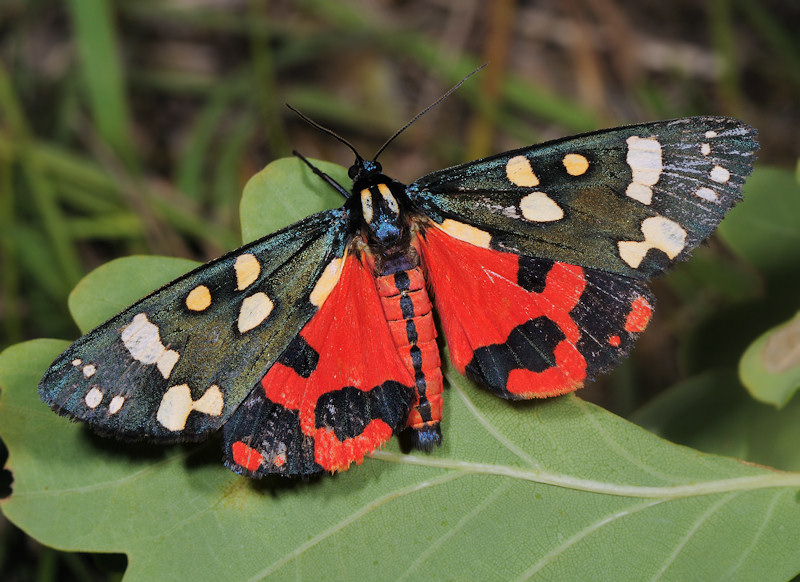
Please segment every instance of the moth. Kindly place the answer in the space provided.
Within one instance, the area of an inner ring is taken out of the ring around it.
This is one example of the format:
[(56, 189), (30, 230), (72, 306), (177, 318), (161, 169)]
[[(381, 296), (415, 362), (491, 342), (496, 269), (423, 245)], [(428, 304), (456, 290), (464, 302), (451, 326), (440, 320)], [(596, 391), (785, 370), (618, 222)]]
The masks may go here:
[(683, 259), (708, 236), (739, 198), (758, 146), (755, 129), (726, 117), (695, 117), (603, 130), (522, 148), (428, 174), (406, 186), (384, 173), (376, 156), (366, 161), (357, 152), (349, 173), (353, 186), (347, 189), (314, 167), (315, 173), (346, 197), (341, 208), (320, 212), (203, 265), (145, 297), (73, 343), (49, 368), (39, 386), (41, 399), (59, 414), (87, 423), (102, 434), (167, 443), (200, 440), (221, 429), (226, 466), (239, 474), (300, 476), (344, 470), (387, 441), (396, 431), (409, 430), (415, 446), (426, 451), (440, 444), (443, 394), (435, 310), (455, 368), (500, 397), (513, 400), (555, 396), (571, 392), (618, 364), (650, 321), (654, 301), (645, 281)]

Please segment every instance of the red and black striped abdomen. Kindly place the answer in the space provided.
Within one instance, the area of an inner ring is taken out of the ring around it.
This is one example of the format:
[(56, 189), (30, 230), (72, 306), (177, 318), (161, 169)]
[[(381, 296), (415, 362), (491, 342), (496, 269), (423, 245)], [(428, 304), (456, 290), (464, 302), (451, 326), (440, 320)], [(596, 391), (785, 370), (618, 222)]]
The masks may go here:
[(402, 360), (415, 379), (415, 400), (406, 424), (413, 430), (414, 443), (418, 448), (429, 449), (441, 442), (440, 422), (442, 413), (442, 383), (441, 362), (436, 339), (437, 335), (432, 315), (432, 307), (427, 291), (423, 272), (419, 266), (376, 278), (377, 288), (394, 343)]

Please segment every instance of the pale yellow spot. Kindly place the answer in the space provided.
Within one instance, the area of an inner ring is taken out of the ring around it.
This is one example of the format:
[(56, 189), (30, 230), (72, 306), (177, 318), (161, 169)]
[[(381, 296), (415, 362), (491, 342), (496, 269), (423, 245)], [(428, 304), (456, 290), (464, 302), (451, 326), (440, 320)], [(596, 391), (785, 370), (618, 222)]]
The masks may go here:
[(319, 307), (323, 304), (337, 283), (341, 274), (344, 258), (335, 258), (326, 266), (322, 274), (316, 283), (310, 295), (309, 300), (314, 306)]
[(514, 185), (522, 187), (534, 187), (540, 185), (540, 181), (533, 170), (530, 162), (523, 154), (509, 159), (506, 165), (506, 173), (507, 177)]
[(719, 198), (717, 193), (709, 188), (705, 187), (700, 187), (695, 193), (698, 197), (704, 200), (711, 202), (718, 202)]
[(260, 274), (261, 268), (260, 264), (256, 257), (249, 253), (244, 253), (236, 258), (234, 265), (234, 269), (236, 274), (237, 284), (237, 290), (241, 291), (247, 288), (257, 280)]
[(211, 304), (211, 294), (208, 288), (204, 285), (199, 285), (192, 290), (187, 296), (185, 301), (187, 308), (193, 311), (202, 311), (208, 308)]
[(240, 333), (246, 332), (260, 325), (270, 314), (274, 305), (266, 293), (258, 292), (243, 300), (240, 310), (237, 324)]
[(371, 223), (374, 213), (372, 202), (372, 197), (371, 193), (369, 189), (365, 188), (360, 191), (360, 195), (362, 208), (362, 215), (364, 219), (367, 224)]
[(168, 379), (175, 364), (176, 364), (180, 357), (178, 352), (173, 350), (165, 350), (161, 357), (159, 357), (156, 363), (156, 367), (165, 379)]
[(179, 431), (185, 428), (190, 412), (194, 410), (210, 416), (219, 416), (222, 412), (224, 401), (223, 395), (217, 385), (211, 385), (198, 400), (192, 401), (191, 391), (187, 383), (170, 387), (164, 395), (157, 411), (156, 418), (161, 425), (172, 431)]
[(705, 156), (709, 155), (711, 153), (711, 149), (710, 144), (706, 143), (702, 143), (704, 144), (701, 144), (701, 153)]
[(109, 415), (116, 414), (121, 408), (124, 403), (125, 399), (123, 396), (118, 395), (113, 397), (109, 405), (108, 411)]
[(90, 409), (94, 409), (101, 403), (103, 396), (103, 392), (96, 387), (92, 387), (86, 395), (84, 399), (86, 404)]
[(484, 248), (489, 248), (491, 240), (491, 235), (487, 232), (473, 226), (457, 221), (450, 219), (446, 219), (439, 226), (444, 231), (451, 236), (459, 240)]
[(687, 233), (678, 223), (661, 216), (646, 218), (641, 225), (641, 231), (645, 237), (645, 241), (619, 241), (618, 246), (620, 258), (633, 268), (638, 268), (648, 251), (652, 248), (658, 249), (665, 253), (670, 259), (674, 259), (684, 248)]
[(559, 220), (564, 217), (564, 213), (560, 206), (546, 194), (544, 192), (534, 191), (522, 198), (520, 202), (520, 209), (523, 217), (527, 220), (535, 222), (547, 222)]
[(718, 133), (712, 130), (710, 130), (705, 132), (705, 137), (709, 139), (716, 137), (717, 137)]
[(389, 209), (396, 214), (399, 214), (399, 206), (396, 199), (391, 192), (390, 188), (385, 183), (381, 183), (377, 186), (380, 193), (386, 202)]
[(89, 365), (84, 366), (82, 370), (82, 372), (85, 378), (89, 378), (91, 377), (95, 374), (97, 370), (96, 366), (95, 366), (91, 364), (87, 364)]
[(663, 170), (661, 145), (655, 138), (643, 138), (636, 136), (631, 136), (626, 141), (628, 148), (626, 160), (632, 172), (632, 179), (626, 190), (626, 196), (647, 205), (651, 204), (653, 192), (651, 187), (657, 183)]
[(568, 174), (575, 176), (583, 175), (589, 168), (589, 163), (586, 157), (579, 154), (569, 153), (562, 160)]
[(135, 316), (130, 324), (121, 331), (121, 338), (124, 345), (134, 359), (144, 364), (155, 364), (164, 378), (168, 379), (174, 366), (180, 357), (177, 351), (167, 349), (160, 341), (159, 328), (150, 322), (144, 312)]
[(82, 360), (80, 359), (75, 359), (71, 362), (73, 366), (77, 367), (81, 365), (82, 364)]
[(730, 172), (726, 169), (718, 165), (713, 167), (710, 173), (710, 178), (714, 181), (720, 183), (725, 183), (729, 180), (730, 176)]

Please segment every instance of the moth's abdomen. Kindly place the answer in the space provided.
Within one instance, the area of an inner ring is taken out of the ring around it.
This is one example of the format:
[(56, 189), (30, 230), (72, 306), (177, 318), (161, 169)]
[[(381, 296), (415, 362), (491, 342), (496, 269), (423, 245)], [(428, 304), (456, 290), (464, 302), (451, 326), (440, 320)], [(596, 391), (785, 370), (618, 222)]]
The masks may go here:
[(440, 422), (442, 414), (442, 383), (441, 362), (436, 339), (437, 335), (432, 314), (432, 305), (426, 289), (425, 279), (421, 267), (417, 267), (378, 277), (376, 281), (385, 316), (400, 357), (414, 378), (415, 399), (407, 421), (407, 426), (412, 429), (415, 447), (429, 450), (441, 442)]

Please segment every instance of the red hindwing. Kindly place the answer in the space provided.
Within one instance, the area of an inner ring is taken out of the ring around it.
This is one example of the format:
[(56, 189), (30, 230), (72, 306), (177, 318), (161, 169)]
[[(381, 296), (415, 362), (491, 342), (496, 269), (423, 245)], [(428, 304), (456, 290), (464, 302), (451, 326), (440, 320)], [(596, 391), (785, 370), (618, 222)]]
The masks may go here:
[(426, 230), (419, 240), (419, 247), (453, 362), (458, 370), (477, 379), (501, 397), (513, 399), (554, 396), (578, 389), (591, 376), (607, 369), (624, 356), (637, 334), (644, 329), (649, 319), (652, 300), (644, 284), (635, 280), (564, 263), (532, 258), (484, 248), (454, 238), (434, 227)]
[(318, 311), (274, 365), (225, 427), (226, 450), (234, 470), (249, 473), (307, 474), (316, 472), (345, 470), (353, 462), (360, 463), (366, 454), (384, 444), (405, 421), (413, 398), (413, 378), (397, 353), (383, 310), (372, 273), (357, 257), (350, 255), (345, 259), (339, 281)]

